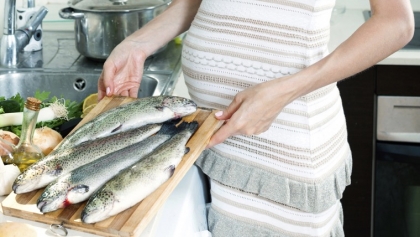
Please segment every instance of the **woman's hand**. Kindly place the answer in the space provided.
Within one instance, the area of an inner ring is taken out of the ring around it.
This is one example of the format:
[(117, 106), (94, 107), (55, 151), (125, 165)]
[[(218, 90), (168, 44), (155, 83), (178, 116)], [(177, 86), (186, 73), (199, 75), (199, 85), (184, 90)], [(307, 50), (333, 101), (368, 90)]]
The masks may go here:
[(375, 64), (401, 48), (412, 39), (414, 31), (414, 21), (410, 0), (394, 0), (385, 2), (380, 0), (370, 0), (373, 16), (366, 22), (348, 39), (326, 57), (314, 64), (291, 76), (280, 78), (251, 87), (237, 94), (227, 109), (218, 113), (216, 119), (226, 120), (225, 124), (213, 135), (207, 147), (211, 147), (222, 142), (230, 136), (259, 134), (267, 130), (276, 117), (287, 104), (299, 97), (324, 86), (351, 76)]
[(98, 81), (98, 99), (100, 100), (105, 96), (117, 95), (137, 98), (138, 93), (143, 73), (143, 69), (144, 63), (147, 57), (145, 53), (141, 49), (141, 43), (135, 42), (129, 40), (125, 40), (116, 47), (105, 62), (103, 70)]
[(98, 83), (98, 100), (102, 99), (104, 96), (119, 95), (124, 96), (137, 97), (142, 77), (144, 64), (147, 57), (151, 55), (157, 50), (165, 45), (176, 36), (186, 31), (189, 27), (201, 3), (201, 0), (174, 0), (164, 12), (156, 17), (124, 40), (114, 49), (104, 64), (103, 72), (100, 77)]
[(291, 76), (278, 79), (258, 84), (238, 93), (228, 107), (223, 111), (216, 112), (216, 118), (220, 120), (225, 120), (225, 124), (213, 135), (207, 147), (207, 149), (217, 144), (221, 143), (229, 137), (236, 135), (257, 135), (268, 130), (272, 123), (284, 107), (294, 99), (296, 95), (294, 87), (291, 87)]

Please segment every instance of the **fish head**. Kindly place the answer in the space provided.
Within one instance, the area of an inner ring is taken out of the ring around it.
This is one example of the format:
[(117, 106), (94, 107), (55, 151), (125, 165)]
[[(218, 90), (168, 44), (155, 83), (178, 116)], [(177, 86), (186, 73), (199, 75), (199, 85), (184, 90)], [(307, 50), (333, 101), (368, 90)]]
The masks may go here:
[(82, 222), (87, 223), (95, 223), (103, 220), (110, 217), (110, 213), (114, 206), (115, 197), (112, 192), (102, 189), (93, 194), (91, 198), (88, 201), (86, 205), (81, 214), (81, 218)]
[[(18, 175), (14, 182), (12, 186), (13, 191), (17, 194), (26, 193), (32, 191), (41, 187), (43, 187), (41, 183), (42, 177), (46, 170), (48, 170), (48, 166), (44, 164), (34, 164)], [(56, 177), (49, 179), (49, 183), (50, 182)]]
[(167, 96), (162, 102), (162, 107), (164, 107), (168, 108), (175, 113), (177, 119), (178, 118), (191, 114), (195, 112), (197, 108), (197, 104), (193, 101), (190, 99), (185, 98), (176, 96)]
[(39, 210), (43, 213), (54, 211), (58, 209), (66, 207), (70, 205), (71, 203), (67, 201), (67, 195), (68, 191), (71, 187), (70, 183), (65, 182), (55, 181), (47, 186), (44, 191), (38, 199), (37, 202), (37, 206)]

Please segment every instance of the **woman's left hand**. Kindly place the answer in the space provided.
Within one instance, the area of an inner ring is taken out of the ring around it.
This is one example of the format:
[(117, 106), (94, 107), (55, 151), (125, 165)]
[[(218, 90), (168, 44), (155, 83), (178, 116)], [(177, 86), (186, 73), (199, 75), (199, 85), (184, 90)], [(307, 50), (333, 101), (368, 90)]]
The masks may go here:
[(414, 32), (414, 20), (410, 0), (383, 1), (379, 0), (370, 0), (373, 16), (366, 22), (345, 41), (332, 52), (316, 63), (290, 76), (279, 78), (253, 86), (237, 94), (229, 106), (223, 111), (217, 114), (216, 119), (226, 120), (225, 124), (213, 135), (207, 147), (211, 147), (222, 142), (231, 136), (260, 134), (268, 129), (276, 117), (286, 105), (298, 97), (332, 83), (349, 77), (377, 63), (403, 47), (412, 39)]
[(209, 148), (222, 142), (231, 136), (238, 135), (257, 135), (268, 130), (274, 120), (283, 108), (293, 100), (293, 90), (282, 88), (280, 91), (278, 86), (288, 80), (285, 78), (281, 78), (276, 80), (261, 83), (246, 89), (240, 92), (236, 95), (231, 103), (224, 111), (220, 111), (215, 114), (217, 119), (225, 121), (224, 125), (213, 135), (207, 147)]

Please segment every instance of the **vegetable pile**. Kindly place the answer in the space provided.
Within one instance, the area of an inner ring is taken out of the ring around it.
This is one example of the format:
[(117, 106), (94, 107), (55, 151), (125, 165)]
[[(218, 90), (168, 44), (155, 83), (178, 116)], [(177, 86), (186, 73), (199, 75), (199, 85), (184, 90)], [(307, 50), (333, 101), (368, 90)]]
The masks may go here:
[[(68, 100), (54, 96), (50, 98), (50, 92), (42, 91), (36, 91), (34, 97), (42, 101), (41, 108), (38, 117), (36, 128), (48, 127), (52, 129), (56, 129), (65, 122), (74, 118), (79, 118), (82, 114), (82, 103)], [(26, 98), (22, 98), (19, 93), (9, 98), (0, 97), (0, 129), (3, 130), (12, 132), (20, 137), (21, 133), (21, 126), (23, 115), (23, 111)]]

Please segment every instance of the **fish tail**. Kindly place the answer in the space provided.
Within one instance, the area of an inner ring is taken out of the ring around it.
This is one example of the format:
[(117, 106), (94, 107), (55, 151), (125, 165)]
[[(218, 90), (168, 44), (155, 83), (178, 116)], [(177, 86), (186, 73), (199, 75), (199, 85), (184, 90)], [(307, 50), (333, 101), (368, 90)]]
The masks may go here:
[(174, 119), (176, 120), (171, 120), (163, 123), (161, 127), (161, 128), (157, 134), (163, 135), (167, 135), (172, 136), (182, 130), (178, 129), (176, 125), (182, 120), (180, 119)]
[(193, 121), (191, 122), (184, 122), (180, 124), (177, 128), (181, 130), (181, 131), (184, 130), (188, 130), (194, 132), (197, 130), (198, 126), (199, 125), (197, 121)]

